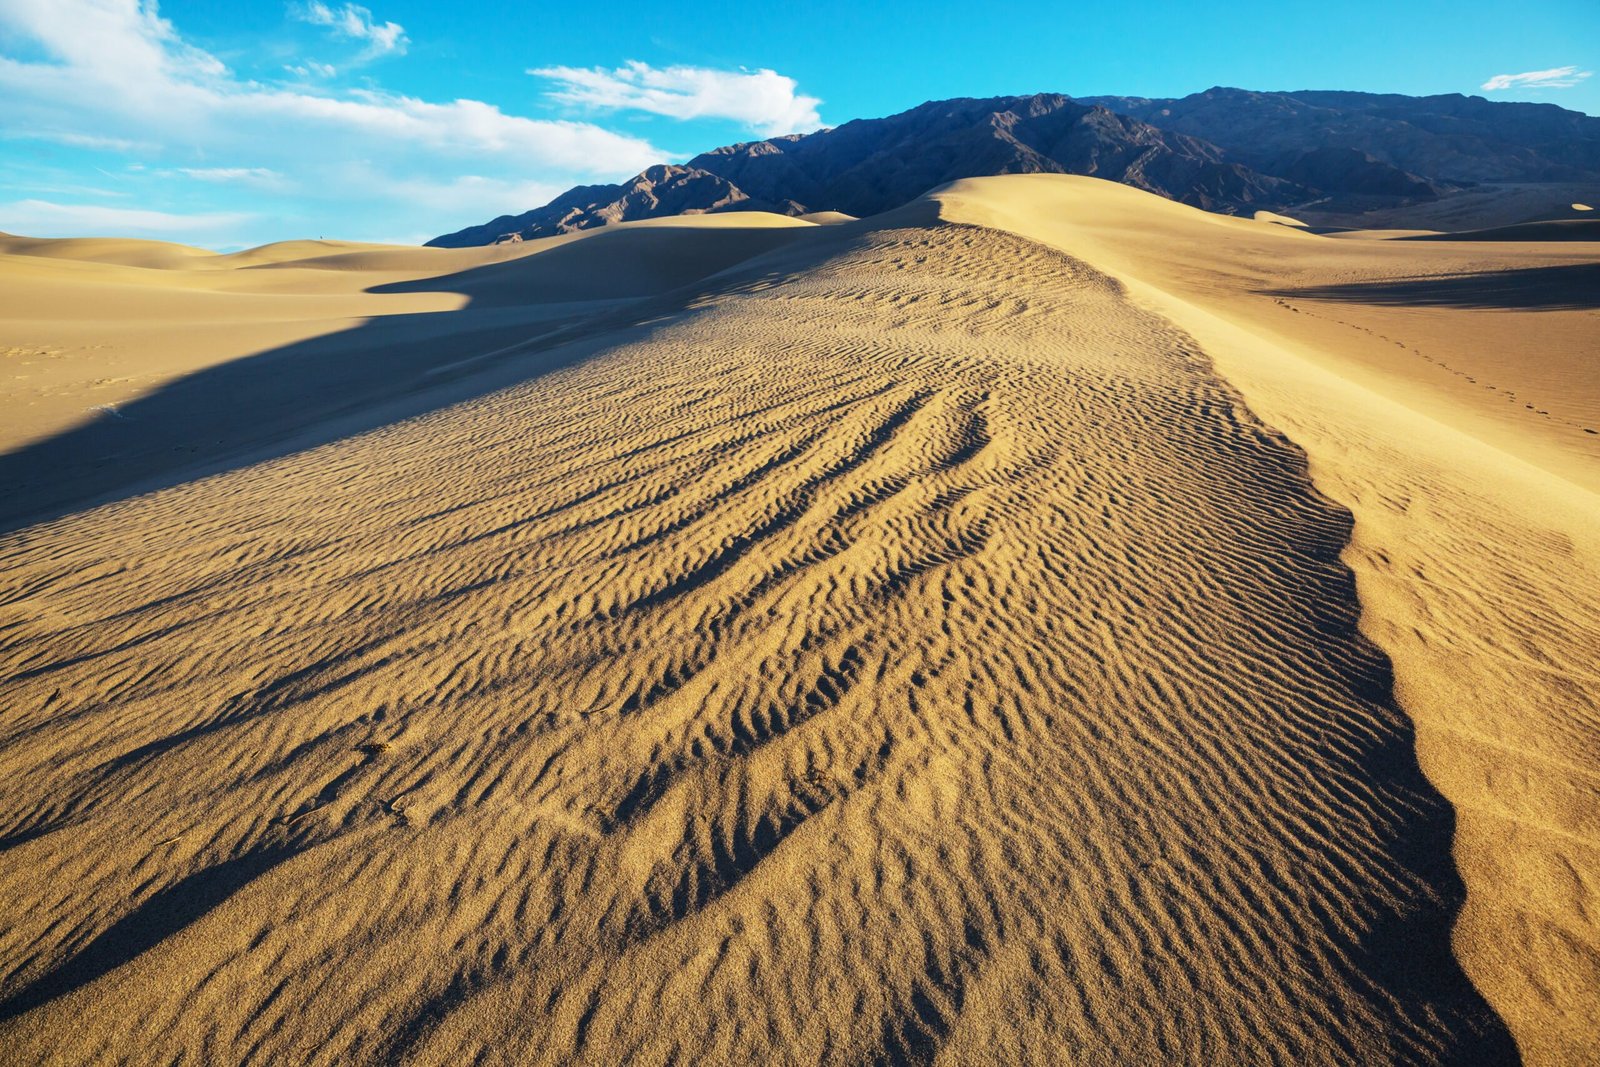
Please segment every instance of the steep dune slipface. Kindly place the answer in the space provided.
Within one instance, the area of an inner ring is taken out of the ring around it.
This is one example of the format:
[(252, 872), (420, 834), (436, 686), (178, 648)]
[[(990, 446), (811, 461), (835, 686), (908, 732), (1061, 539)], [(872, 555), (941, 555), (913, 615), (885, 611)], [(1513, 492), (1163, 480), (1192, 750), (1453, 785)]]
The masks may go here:
[(4, 540), (0, 891), (14, 906), (3, 934), (2, 1039), (20, 1058), (297, 1061), (746, 1062), (1437, 1062), (1513, 1055), (1505, 1029), (1450, 956), (1449, 930), (1463, 891), (1450, 860), (1451, 811), (1420, 772), (1383, 653), (1358, 632), (1347, 513), (1312, 486), (1301, 451), (1246, 410), (1194, 341), (1084, 261), (995, 230), (935, 224), (924, 206), (872, 227), (831, 228), (707, 283), (682, 311), (622, 326), (584, 362), (422, 418), (17, 532)]
[[(1593, 434), (1600, 390), (1593, 362), (1600, 294), (1564, 288), (1564, 275), (1598, 269), (1600, 245), (1574, 245), (1565, 253), (1534, 245), (1366, 245), (1366, 250), (1207, 216), (1084, 179), (1027, 178), (963, 182), (937, 195), (945, 216), (1003, 226), (1082, 254), (1126, 281), (1138, 303), (1168, 316), (1200, 341), (1258, 414), (1308, 450), (1317, 486), (1355, 514), (1354, 537), (1344, 556), (1358, 576), (1363, 630), (1394, 660), (1400, 704), (1416, 724), (1422, 768), (1457, 811), (1455, 857), (1469, 892), (1453, 942), (1468, 973), (1508, 1024), (1527, 1062), (1565, 1064), (1591, 1060), (1600, 1023), (1600, 675), (1600, 497), (1600, 439)], [(1382, 301), (1384, 275), (1408, 279)]]

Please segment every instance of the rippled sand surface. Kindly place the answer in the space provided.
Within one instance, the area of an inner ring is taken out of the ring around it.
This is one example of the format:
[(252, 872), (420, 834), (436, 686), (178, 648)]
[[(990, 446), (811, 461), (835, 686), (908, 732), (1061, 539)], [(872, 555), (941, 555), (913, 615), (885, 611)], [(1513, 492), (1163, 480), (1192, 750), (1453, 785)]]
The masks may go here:
[[(207, 267), (339, 346), (341, 374), (371, 378), (250, 414), (229, 390), (336, 358), (300, 342), (153, 387), (107, 415), (22, 442), (0, 465), (20, 502), (0, 544), (0, 894), (0, 1039), (19, 1062), (874, 1063), (1558, 1062), (1595, 1032), (1596, 555), (1594, 495), (1568, 477), (1591, 458), (1548, 427), (1525, 433), (1543, 468), (1492, 443), (1514, 433), (1411, 366), (1388, 368), (1273, 318), (1344, 307), (1287, 268), (1267, 287), (1228, 267), (1197, 289), (1184, 256), (1257, 262), (1251, 241), (1335, 248), (1340, 268), (1390, 247), (1229, 220), (1219, 236), (1198, 213), (1087, 179), (1002, 178), (962, 184), (885, 217), (824, 227), (752, 220), (631, 228), (470, 264), (367, 249), (341, 264)], [(197, 267), (99, 264), (127, 288), (153, 269), (188, 301)], [(1557, 364), (1588, 314), (1547, 309)], [(1457, 421), (1431, 438), (1382, 407), (1407, 388), (1409, 418)], [(368, 309), (370, 322), (317, 319), (312, 298)], [(1433, 337), (1460, 362), (1480, 358), (1444, 324)], [(1541, 508), (1508, 503), (1519, 474)], [(1119, 224), (1166, 246), (1146, 257)]]

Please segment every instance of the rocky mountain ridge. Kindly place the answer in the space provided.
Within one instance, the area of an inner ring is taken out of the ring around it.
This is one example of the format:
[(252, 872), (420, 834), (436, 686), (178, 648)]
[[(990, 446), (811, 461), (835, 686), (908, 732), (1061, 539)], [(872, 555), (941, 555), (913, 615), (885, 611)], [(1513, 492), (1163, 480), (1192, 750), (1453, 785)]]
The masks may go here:
[(1358, 212), (1423, 202), (1479, 181), (1600, 181), (1600, 119), (1545, 104), (1502, 103), (1458, 96), (1421, 97), (1335, 92), (1264, 93), (1220, 87), (1179, 99), (1116, 97), (1072, 98), (1058, 94), (935, 101), (886, 118), (855, 120), (834, 128), (719, 147), (680, 164), (655, 165), (623, 184), (578, 186), (544, 206), (435, 238), (428, 245), (458, 247), (552, 236), (616, 222), (678, 214), (758, 210), (797, 215), (826, 210), (867, 216), (897, 206), (944, 182), (967, 177), (1021, 173), (1076, 173), (1107, 178), (1208, 210), (1235, 214), (1313, 206), (1322, 211)]

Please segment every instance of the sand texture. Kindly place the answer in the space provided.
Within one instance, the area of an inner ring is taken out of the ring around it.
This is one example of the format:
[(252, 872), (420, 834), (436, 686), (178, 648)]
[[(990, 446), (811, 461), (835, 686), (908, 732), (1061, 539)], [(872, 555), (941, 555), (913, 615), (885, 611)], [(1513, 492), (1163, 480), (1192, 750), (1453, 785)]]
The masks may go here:
[(749, 214), (627, 224), (590, 235), (463, 251), (278, 246), (234, 257), (135, 243), (0, 244), (9, 405), (30, 412), (0, 444), (0, 897), (0, 1058), (10, 1062), (940, 1064), (1581, 1062), (1600, 1029), (1600, 673), (1600, 412), (1592, 242), (1334, 240), (1275, 222), (1222, 219), (1095, 179), (1035, 175), (964, 181), (881, 217), (816, 223)]

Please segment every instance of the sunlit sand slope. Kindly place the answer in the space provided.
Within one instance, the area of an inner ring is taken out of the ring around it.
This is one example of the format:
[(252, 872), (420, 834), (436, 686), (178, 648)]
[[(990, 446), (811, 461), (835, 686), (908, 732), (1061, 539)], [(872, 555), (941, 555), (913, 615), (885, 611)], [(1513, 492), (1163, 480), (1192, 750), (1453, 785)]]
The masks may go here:
[(1451, 956), (1450, 930), (1463, 890), (1450, 859), (1451, 810), (1420, 772), (1384, 654), (1359, 633), (1348, 514), (1313, 487), (1301, 449), (1250, 414), (1195, 341), (1083, 260), (996, 230), (937, 224), (928, 203), (873, 225), (833, 227), (716, 277), (679, 311), (622, 326), (586, 360), (415, 420), (14, 532), (4, 539), (0, 764), (2, 1044), (15, 1060), (657, 1063), (1435, 1062), (1511, 1056), (1510, 1036)]
[(1344, 554), (1359, 579), (1363, 630), (1393, 658), (1402, 708), (1416, 721), (1422, 768), (1457, 810), (1455, 857), (1469, 893), (1454, 940), (1467, 971), (1508, 1024), (1529, 1063), (1588, 1063), (1600, 1041), (1600, 587), (1599, 409), (1600, 288), (1571, 287), (1600, 273), (1600, 244), (1540, 245), (1408, 242), (1367, 243), (1364, 251), (1256, 224), (1220, 219), (1084, 178), (1022, 178), (962, 183), (938, 194), (945, 216), (1007, 227), (1085, 256), (1125, 281), (1138, 304), (1168, 316), (1199, 340), (1259, 415), (1309, 451), (1316, 485), (1355, 514), (1354, 538)]

